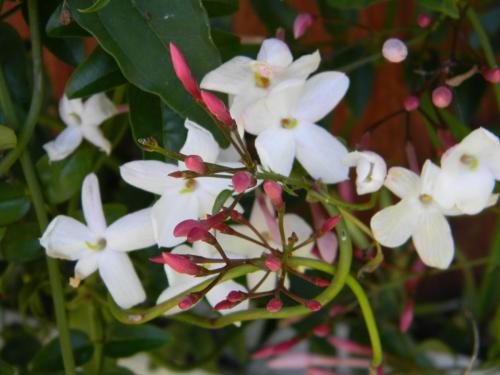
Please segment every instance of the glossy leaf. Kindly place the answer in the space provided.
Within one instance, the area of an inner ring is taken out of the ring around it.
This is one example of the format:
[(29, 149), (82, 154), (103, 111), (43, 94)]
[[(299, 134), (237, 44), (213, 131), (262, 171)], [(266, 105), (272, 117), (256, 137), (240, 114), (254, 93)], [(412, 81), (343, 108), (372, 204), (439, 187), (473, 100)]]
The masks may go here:
[(28, 211), (30, 207), (30, 200), (24, 187), (19, 184), (10, 184), (6, 182), (1, 182), (0, 185), (0, 226), (8, 225), (21, 219)]
[(44, 252), (39, 242), (40, 232), (38, 225), (33, 222), (28, 223), (20, 223), (7, 227), (6, 232), (1, 244), (1, 251), (6, 260), (10, 262), (17, 263), (29, 262), (44, 256)]
[(225, 203), (231, 196), (233, 192), (227, 189), (222, 191), (217, 195), (212, 210), (212, 214), (214, 214), (218, 213)]
[(51, 15), (46, 25), (45, 30), (48, 36), (53, 37), (84, 37), (89, 36), (89, 33), (82, 28), (76, 23), (72, 17), (70, 12), (67, 6), (60, 4), (54, 11)]
[(86, 97), (101, 92), (109, 90), (126, 82), (126, 81), (114, 59), (101, 48), (98, 45), (92, 53), (73, 73), (67, 83), (66, 88), (66, 94), (71, 98), (77, 98)]
[(242, 54), (241, 47), (240, 38), (236, 35), (232, 33), (216, 28), (212, 28), (211, 33), (213, 39), (220, 53), (223, 60), (226, 61), (238, 55)]
[(11, 149), (15, 147), (17, 143), (17, 138), (15, 132), (10, 128), (4, 125), (0, 125), (0, 151)]
[(3, 343), (0, 352), (0, 358), (10, 364), (16, 366), (25, 366), (30, 361), (41, 346), (37, 338), (32, 334), (27, 332), (24, 328), (17, 325), (10, 325), (12, 326), (2, 327), (2, 333)]
[(239, 7), (239, 0), (203, 0), (202, 3), (207, 12), (210, 17), (217, 17), (230, 15), (238, 11)]
[(79, 12), (86, 13), (91, 13), (96, 12), (102, 9), (109, 4), (110, 0), (96, 0), (94, 4), (87, 8), (83, 9), (78, 9)]
[(459, 11), (456, 0), (417, 0), (417, 3), (422, 6), (435, 11), (440, 12), (452, 18), (457, 19), (459, 18)]

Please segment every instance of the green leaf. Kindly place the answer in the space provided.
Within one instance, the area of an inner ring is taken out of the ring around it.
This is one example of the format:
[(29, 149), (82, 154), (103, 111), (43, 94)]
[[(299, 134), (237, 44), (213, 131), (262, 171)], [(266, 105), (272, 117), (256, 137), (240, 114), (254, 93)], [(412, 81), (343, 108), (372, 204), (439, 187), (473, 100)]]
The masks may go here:
[(210, 37), (207, 15), (199, 0), (130, 0), (112, 1), (106, 7), (95, 13), (84, 14), (76, 12), (76, 8), (82, 8), (89, 5), (89, 0), (73, 0), (68, 3), (76, 21), (95, 36), (102, 47), (115, 58), (124, 76), (132, 83), (144, 91), (156, 94), (176, 112), (185, 118), (189, 118), (212, 131), (217, 139), (224, 147), (227, 143), (216, 129), (212, 120), (206, 113), (184, 89), (174, 73), (169, 54), (169, 43), (174, 42), (183, 53), (195, 76), (199, 79), (220, 64), (219, 55)]
[(212, 214), (214, 214), (218, 213), (225, 203), (231, 196), (233, 192), (230, 190), (226, 189), (226, 190), (221, 191), (217, 196), (214, 202), (214, 205), (212, 209)]
[(6, 126), (2, 125), (0, 125), (0, 151), (11, 149), (15, 147), (17, 143), (17, 137), (14, 131)]
[(36, 336), (29, 333), (21, 326), (16, 325), (6, 327), (2, 327), (2, 338), (4, 342), (0, 351), (0, 355), (1, 359), (12, 365), (19, 366), (25, 366), (30, 361), (41, 346)]
[(203, 0), (202, 2), (204, 7), (208, 13), (209, 17), (217, 17), (230, 15), (237, 12), (239, 8), (239, 0)]
[(470, 129), (449, 111), (442, 109), (438, 111), (447, 124), (453, 136), (459, 141), (466, 137), (470, 133)]
[(78, 9), (79, 12), (84, 13), (91, 13), (96, 12), (102, 9), (109, 4), (110, 0), (96, 0), (94, 4), (87, 8), (83, 9)]
[(77, 68), (70, 77), (66, 86), (66, 93), (70, 99), (77, 98), (86, 97), (100, 92), (109, 90), (115, 87), (127, 83), (114, 59), (99, 46), (94, 49), (90, 56), (81, 64)]
[(213, 40), (220, 52), (222, 59), (226, 61), (238, 55), (242, 55), (240, 37), (232, 33), (215, 28), (212, 28), (211, 33)]
[(0, 226), (4, 226), (20, 220), (29, 210), (30, 206), (30, 201), (25, 188), (20, 184), (10, 184), (6, 182), (1, 182), (0, 185)]
[(49, 37), (86, 37), (90, 34), (82, 28), (74, 21), (68, 8), (68, 7), (63, 4), (59, 4), (58, 6), (51, 15), (46, 25), (45, 31)]
[(328, 0), (328, 4), (333, 7), (346, 9), (359, 8), (367, 7), (377, 3), (386, 0)]
[(117, 358), (130, 356), (136, 353), (150, 350), (158, 348), (170, 342), (171, 338), (166, 332), (152, 325), (130, 326), (117, 323), (109, 327), (107, 334), (107, 340), (104, 347), (105, 354), (110, 357)]
[(15, 375), (15, 369), (4, 361), (0, 360), (0, 375)]
[[(60, 371), (64, 369), (60, 347), (59, 338), (55, 338), (39, 350), (29, 365), (30, 369), (34, 371)], [(79, 366), (89, 361), (93, 353), (93, 346), (86, 334), (80, 331), (74, 330), (70, 332), (71, 345), (76, 365)]]
[(32, 222), (28, 223), (19, 223), (8, 227), (5, 235), (1, 243), (1, 251), (6, 260), (10, 262), (17, 263), (29, 262), (42, 257), (44, 253), (39, 242), (40, 233), (38, 225), (35, 223)]
[(459, 9), (457, 5), (457, 0), (417, 0), (418, 4), (422, 6), (435, 11), (440, 12), (452, 18), (457, 19), (459, 18)]

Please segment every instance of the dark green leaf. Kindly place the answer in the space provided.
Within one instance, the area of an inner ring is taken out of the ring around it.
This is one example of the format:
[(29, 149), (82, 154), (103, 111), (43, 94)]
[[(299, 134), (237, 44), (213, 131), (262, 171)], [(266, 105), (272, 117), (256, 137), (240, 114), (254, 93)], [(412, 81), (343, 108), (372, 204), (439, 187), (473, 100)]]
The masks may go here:
[(39, 242), (40, 232), (38, 225), (35, 223), (19, 223), (14, 225), (9, 226), (3, 239), (1, 245), (1, 250), (6, 260), (15, 263), (19, 263), (31, 261), (42, 257), (44, 253)]
[(222, 59), (226, 61), (237, 55), (241, 55), (241, 47), (240, 38), (236, 35), (232, 33), (215, 28), (212, 28), (211, 33), (213, 40), (220, 52)]
[(46, 25), (46, 32), (49, 37), (84, 37), (89, 36), (89, 33), (82, 28), (73, 20), (70, 12), (67, 6), (60, 4), (51, 15)]
[(17, 143), (17, 138), (15, 133), (12, 129), (7, 127), (8, 126), (0, 125), (0, 151), (11, 149), (15, 147)]
[(15, 325), (16, 326), (2, 327), (2, 336), (5, 341), (0, 352), (1, 359), (12, 365), (19, 366), (25, 366), (33, 357), (40, 347), (40, 344), (37, 338), (31, 334), (25, 331), (23, 327)]
[(2, 181), (0, 184), (0, 226), (8, 225), (21, 219), (28, 211), (30, 207), (30, 201), (24, 186), (17, 184), (10, 184)]
[(449, 128), (453, 136), (459, 141), (461, 140), (470, 133), (470, 129), (456, 117), (450, 112), (446, 110), (439, 110), (440, 114), (445, 121)]
[(212, 214), (214, 214), (218, 213), (225, 203), (231, 196), (233, 192), (230, 190), (226, 189), (226, 190), (221, 191), (217, 196), (215, 200), (214, 205), (212, 209)]
[(0, 375), (15, 375), (15, 369), (4, 361), (0, 360)]
[(117, 358), (130, 356), (139, 352), (152, 350), (162, 346), (170, 342), (171, 338), (166, 332), (152, 325), (129, 326), (116, 323), (108, 329), (107, 340), (104, 347), (105, 354), (110, 357)]
[(417, 0), (418, 4), (429, 9), (440, 12), (455, 19), (459, 19), (459, 11), (456, 0)]
[(387, 1), (385, 0), (328, 0), (328, 4), (333, 7), (338, 8), (348, 9), (353, 8), (360, 8), (367, 7), (374, 4), (383, 1)]
[[(187, 130), (184, 126), (185, 119), (183, 119), (168, 107), (165, 105), (162, 106), (163, 130), (163, 146), (170, 150), (179, 151), (184, 143), (186, 139), (187, 134)], [(176, 163), (173, 159), (169, 161)]]
[(109, 4), (110, 0), (96, 0), (94, 4), (87, 8), (83, 9), (78, 9), (79, 12), (86, 13), (91, 13), (96, 12), (102, 9)]
[(373, 65), (369, 64), (361, 67), (349, 73), (350, 82), (350, 86), (346, 96), (346, 100), (356, 117), (360, 118), (363, 114), (372, 94), (375, 73)]
[(215, 129), (214, 123), (205, 112), (184, 89), (174, 73), (169, 54), (169, 43), (173, 42), (181, 49), (195, 76), (199, 78), (220, 64), (220, 58), (210, 37), (207, 16), (199, 0), (134, 0), (111, 1), (103, 10), (88, 14), (77, 13), (75, 9), (89, 6), (90, 2), (86, 0), (74, 0), (69, 2), (72, 13), (79, 24), (93, 34), (104, 49), (114, 57), (126, 78), (135, 85), (145, 91), (157, 94), (175, 111), (183, 117), (187, 117), (212, 131), (218, 140), (225, 145), (222, 137)]
[(69, 80), (66, 87), (66, 94), (71, 98), (77, 98), (86, 97), (104, 91), (108, 90), (125, 83), (127, 83), (114, 59), (101, 48), (98, 46), (86, 60), (74, 71)]
[(239, 0), (203, 0), (202, 3), (207, 12), (210, 17), (217, 17), (230, 15), (238, 11), (239, 7)]
[[(30, 364), (30, 368), (34, 371), (59, 371), (64, 369), (62, 359), (59, 338), (55, 338), (37, 352)], [(71, 331), (70, 335), (74, 358), (77, 366), (81, 365), (89, 361), (92, 356), (93, 350), (93, 346), (86, 334), (80, 331)]]

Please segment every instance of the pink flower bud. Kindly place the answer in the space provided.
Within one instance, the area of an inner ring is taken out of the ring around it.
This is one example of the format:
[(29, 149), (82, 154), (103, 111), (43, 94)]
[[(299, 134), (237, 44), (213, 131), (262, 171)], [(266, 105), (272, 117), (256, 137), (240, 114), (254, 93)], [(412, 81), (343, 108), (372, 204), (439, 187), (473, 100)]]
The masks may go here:
[(321, 337), (326, 337), (330, 332), (330, 326), (327, 324), (322, 324), (320, 325), (315, 327), (313, 331), (316, 336)]
[(408, 50), (406, 46), (400, 39), (394, 38), (390, 38), (384, 42), (382, 50), (383, 57), (390, 62), (397, 63), (401, 62), (405, 60), (408, 54)]
[(412, 95), (405, 98), (404, 103), (404, 109), (408, 112), (414, 111), (414, 110), (418, 109), (418, 108), (420, 104), (420, 99), (416, 96)]
[(213, 308), (214, 310), (218, 311), (225, 310), (233, 308), (236, 304), (235, 302), (232, 302), (226, 299), (216, 304)]
[(324, 221), (320, 231), (323, 233), (325, 233), (329, 232), (336, 227), (341, 218), (341, 215), (337, 215), (337, 216), (330, 217)]
[(226, 107), (223, 101), (213, 94), (205, 91), (201, 91), (201, 97), (203, 102), (208, 110), (215, 118), (229, 127), (234, 127), (234, 121), (231, 117), (229, 112)]
[(196, 227), (200, 227), (200, 222), (197, 220), (189, 219), (181, 222), (175, 226), (173, 233), (175, 237), (182, 237), (187, 236), (190, 231)]
[(453, 96), (453, 95), (451, 91), (448, 87), (444, 86), (440, 86), (436, 88), (435, 88), (432, 93), (432, 101), (435, 106), (439, 108), (444, 108), (448, 107), (451, 103)]
[(199, 295), (194, 294), (190, 294), (185, 297), (179, 302), (178, 307), (183, 310), (189, 309), (191, 307), (199, 301), (200, 297)]
[(273, 298), (267, 303), (266, 308), (268, 312), (275, 313), (280, 311), (283, 305), (282, 301), (278, 298)]
[(199, 174), (202, 175), (206, 174), (206, 173), (208, 169), (203, 160), (200, 156), (196, 155), (189, 155), (184, 159), (184, 163), (185, 163), (187, 169), (191, 171)]
[(287, 352), (298, 343), (300, 342), (300, 338), (294, 338), (289, 340), (281, 342), (272, 346), (265, 347), (258, 350), (252, 354), (252, 359), (262, 359), (283, 354)]
[(236, 302), (240, 302), (247, 298), (247, 294), (245, 292), (239, 291), (232, 291), (227, 295), (226, 299), (231, 302), (236, 303)]
[(331, 345), (339, 349), (348, 353), (358, 354), (363, 355), (370, 356), (372, 355), (372, 351), (371, 347), (359, 344), (351, 340), (348, 340), (337, 337), (332, 336), (332, 337), (327, 338)]
[(198, 241), (201, 241), (209, 243), (214, 243), (215, 239), (211, 233), (207, 230), (201, 227), (195, 227), (188, 233), (187, 237), (187, 241), (191, 243)]
[(255, 186), (256, 182), (255, 178), (250, 173), (245, 171), (235, 173), (232, 177), (232, 182), (235, 192), (240, 193), (244, 192), (246, 190), (251, 187)]
[(166, 252), (163, 252), (161, 257), (152, 258), (151, 260), (154, 262), (168, 265), (177, 272), (195, 276), (203, 275), (206, 271), (201, 267), (192, 262), (188, 257), (184, 255), (174, 254)]
[(244, 219), (242, 214), (239, 212), (235, 210), (232, 210), (229, 215), (231, 219), (232, 220), (236, 222), (240, 222)]
[(495, 67), (495, 68), (488, 69), (483, 72), (483, 75), (484, 79), (488, 81), (488, 82), (495, 83), (495, 84), (500, 83), (500, 69), (499, 67)]
[(314, 20), (312, 15), (308, 13), (300, 13), (295, 19), (293, 27), (294, 35), (294, 39), (298, 39), (305, 34), (306, 31), (310, 28), (313, 23)]
[(279, 209), (283, 206), (282, 193), (282, 189), (281, 185), (273, 181), (269, 180), (268, 180), (263, 183), (263, 188), (266, 194), (271, 200), (274, 206)]
[(185, 89), (197, 100), (201, 100), (201, 95), (199, 87), (197, 82), (192, 75), (191, 71), (182, 54), (175, 44), (171, 42), (169, 45), (171, 59), (172, 61), (173, 67), (177, 77), (181, 82)]
[(417, 22), (418, 26), (422, 28), (426, 28), (430, 25), (432, 20), (430, 16), (429, 15), (425, 13), (422, 13), (418, 15)]
[(319, 287), (326, 287), (330, 285), (331, 281), (322, 279), (316, 277), (312, 279), (313, 284)]
[(265, 266), (270, 270), (274, 272), (276, 272), (280, 270), (282, 265), (281, 261), (278, 257), (274, 256), (270, 255), (272, 256), (268, 256), (265, 260)]
[(273, 356), (274, 352), (274, 348), (272, 347), (265, 347), (258, 350), (252, 354), (252, 359), (264, 359)]
[(308, 309), (312, 311), (316, 311), (320, 310), (322, 306), (318, 301), (314, 300), (309, 300), (305, 302), (305, 305)]
[(401, 313), (399, 325), (400, 330), (402, 333), (406, 333), (409, 329), (413, 321), (414, 313), (414, 302), (411, 298), (405, 302), (405, 303), (402, 314)]

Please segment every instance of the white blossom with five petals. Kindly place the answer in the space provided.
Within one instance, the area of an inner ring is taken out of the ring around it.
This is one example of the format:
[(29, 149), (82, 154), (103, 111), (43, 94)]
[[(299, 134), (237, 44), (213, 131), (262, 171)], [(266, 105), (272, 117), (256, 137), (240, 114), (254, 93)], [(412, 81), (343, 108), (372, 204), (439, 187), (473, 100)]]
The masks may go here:
[(122, 308), (129, 308), (143, 301), (146, 296), (140, 281), (128, 256), (127, 252), (149, 247), (155, 244), (151, 220), (151, 209), (144, 209), (124, 216), (109, 226), (106, 225), (100, 195), (99, 184), (95, 174), (90, 174), (85, 179), (82, 186), (82, 207), (86, 225), (68, 216), (60, 215), (54, 218), (45, 231), (40, 241), (41, 245), (45, 248), (48, 256), (61, 259), (76, 261), (75, 274), (70, 283), (75, 287), (85, 278), (98, 270), (101, 277), (115, 302)]
[(387, 170), (386, 164), (383, 158), (374, 152), (368, 151), (354, 151), (343, 157), (343, 163), (349, 167), (356, 167), (356, 186), (357, 194), (360, 195), (374, 192), (379, 190), (383, 185)]
[(65, 94), (61, 99), (59, 103), (59, 113), (61, 118), (67, 127), (57, 136), (55, 140), (47, 143), (43, 147), (47, 153), (50, 161), (56, 161), (64, 159), (74, 151), (81, 143), (84, 138), (107, 154), (111, 153), (111, 144), (103, 135), (99, 127), (103, 122), (118, 113), (117, 109), (105, 94), (101, 93), (92, 96), (84, 102), (80, 99), (69, 99)]

